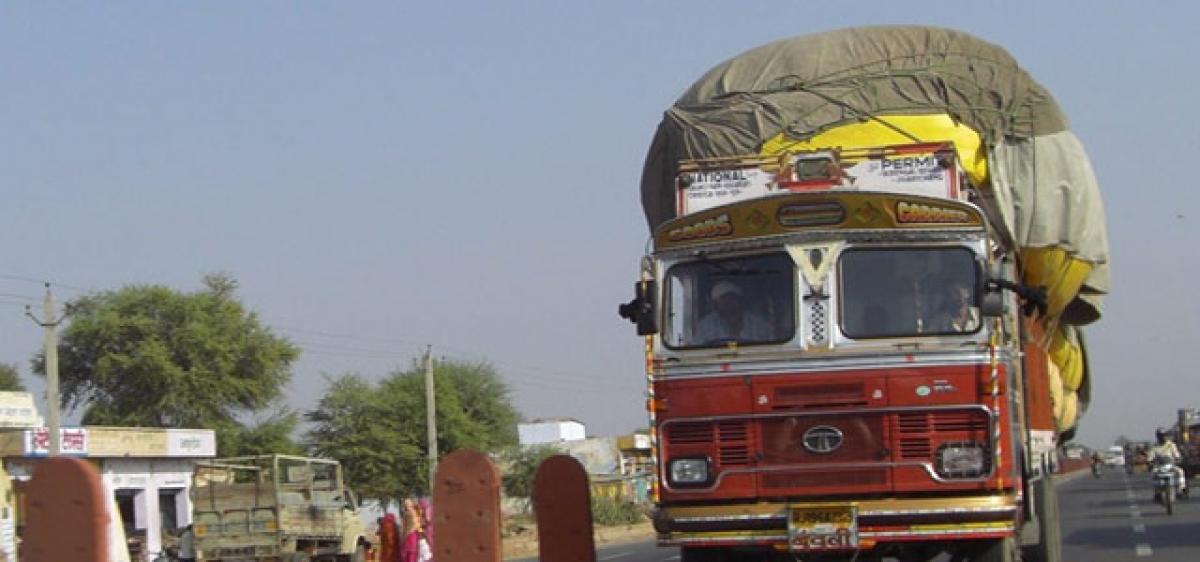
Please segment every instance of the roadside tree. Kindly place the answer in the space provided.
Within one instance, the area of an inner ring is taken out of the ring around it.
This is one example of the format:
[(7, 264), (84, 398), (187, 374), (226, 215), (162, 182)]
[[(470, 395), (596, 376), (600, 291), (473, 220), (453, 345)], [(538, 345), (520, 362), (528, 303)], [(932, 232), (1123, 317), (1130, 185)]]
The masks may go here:
[(0, 391), (13, 391), (24, 392), (26, 389), (21, 379), (16, 365), (7, 363), (0, 363)]
[[(291, 376), (290, 367), (299, 354), (298, 348), (266, 327), (235, 298), (236, 281), (223, 274), (205, 276), (203, 289), (189, 294), (156, 285), (136, 285), (86, 295), (68, 303), (70, 321), (60, 336), (59, 351), (61, 402), (66, 409), (83, 408), (83, 424), (133, 426), (210, 428), (219, 431), (219, 440), (245, 430), (239, 419), (273, 405)], [(34, 373), (44, 376), (44, 356), (40, 353), (33, 358)]]
[[(415, 362), (408, 370), (395, 372), (374, 384), (355, 374), (345, 374), (329, 379), (326, 392), (315, 409), (304, 415), (312, 425), (307, 438), (310, 450), (317, 455), (337, 459), (342, 462), (347, 482), (363, 496), (387, 501), (428, 494), (424, 367)], [(440, 360), (434, 362), (434, 370), (438, 452), (443, 455), (459, 448), (470, 447), (485, 451), (500, 450), (515, 443), (517, 414), (509, 399), (509, 390), (490, 364)]]
[(258, 418), (247, 424), (232, 422), (223, 423), (216, 428), (218, 451), (218, 456), (225, 457), (260, 455), (267, 454), (306, 455), (305, 449), (292, 437), (296, 432), (300, 419), (300, 413), (281, 406), (265, 418)]
[(511, 497), (531, 498), (536, 472), (542, 461), (551, 456), (561, 452), (556, 446), (546, 444), (524, 447), (515, 447), (509, 450), (505, 456), (506, 465), (503, 476), (503, 486), (505, 494)]

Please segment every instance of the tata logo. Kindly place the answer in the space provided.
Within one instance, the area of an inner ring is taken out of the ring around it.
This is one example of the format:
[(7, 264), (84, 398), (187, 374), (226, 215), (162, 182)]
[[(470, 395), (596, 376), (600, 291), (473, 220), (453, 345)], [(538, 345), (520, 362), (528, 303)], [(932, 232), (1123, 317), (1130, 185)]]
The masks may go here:
[(821, 454), (825, 454), (833, 452), (841, 446), (843, 442), (843, 434), (839, 429), (829, 426), (816, 426), (809, 429), (803, 434), (802, 441), (804, 448), (811, 452)]

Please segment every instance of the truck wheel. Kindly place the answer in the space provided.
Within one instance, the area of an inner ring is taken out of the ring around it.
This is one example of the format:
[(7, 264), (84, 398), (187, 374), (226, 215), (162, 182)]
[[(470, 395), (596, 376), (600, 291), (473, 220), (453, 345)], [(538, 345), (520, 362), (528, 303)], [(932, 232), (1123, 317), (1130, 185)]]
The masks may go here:
[(970, 558), (971, 562), (1020, 562), (1020, 558), (1018, 554), (1018, 547), (1015, 539), (1011, 537), (1001, 539), (988, 541), (977, 551), (976, 555)]
[(1032, 487), (1035, 513), (1038, 520), (1038, 544), (1022, 548), (1023, 560), (1030, 562), (1061, 562), (1061, 531), (1059, 517), (1059, 506), (1054, 481), (1047, 475), (1034, 483)]

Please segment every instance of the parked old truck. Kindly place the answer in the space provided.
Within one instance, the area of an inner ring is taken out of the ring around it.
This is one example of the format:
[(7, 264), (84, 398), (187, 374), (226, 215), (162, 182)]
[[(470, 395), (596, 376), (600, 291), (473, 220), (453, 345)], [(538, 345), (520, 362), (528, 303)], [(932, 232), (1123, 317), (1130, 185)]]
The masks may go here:
[(206, 561), (364, 561), (369, 546), (367, 529), (357, 512), (357, 497), (343, 485), (341, 465), (335, 460), (276, 455), (218, 459), (198, 462), (193, 477), (192, 498), (195, 545)]
[(743, 53), (710, 70), (667, 111), (651, 145), (642, 178), (642, 201), (652, 235), (632, 300), (618, 308), (644, 338), (649, 410), (657, 474), (655, 526), (660, 546), (680, 546), (683, 561), (748, 559), (925, 560), (942, 551), (966, 560), (1060, 560), (1060, 535), (1053, 481), (1056, 447), (1068, 441), (1087, 403), (1090, 375), (1081, 327), (1098, 319), (1107, 287), (1107, 245), (1103, 209), (1088, 159), (1052, 97), (999, 48), (958, 31), (912, 26), (850, 29), (780, 41)]

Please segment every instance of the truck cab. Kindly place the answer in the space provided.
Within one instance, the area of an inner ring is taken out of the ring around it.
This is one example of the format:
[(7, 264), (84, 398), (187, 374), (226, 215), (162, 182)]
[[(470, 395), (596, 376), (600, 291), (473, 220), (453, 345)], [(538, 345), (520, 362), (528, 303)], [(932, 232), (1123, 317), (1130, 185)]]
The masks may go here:
[[(661, 545), (682, 547), (683, 560), (711, 560), (742, 551), (768, 556), (908, 556), (941, 549), (974, 560), (1002, 559), (1021, 545), (1023, 524), (1039, 518), (1032, 499), (1047, 496), (1044, 459), (1054, 450), (1053, 425), (1046, 416), (1029, 415), (1044, 405), (1026, 398), (1029, 387), (1022, 361), (1023, 323), (1016, 296), (1000, 288), (1014, 275), (1011, 256), (996, 239), (985, 214), (958, 185), (959, 176), (945, 146), (920, 145), (789, 155), (790, 161), (746, 158), (681, 163), (680, 216), (656, 228), (634, 299), (620, 310), (646, 338), (649, 409), (658, 470), (656, 527)], [(1041, 532), (1025, 543), (1049, 542), (1058, 522), (1046, 516)]]

